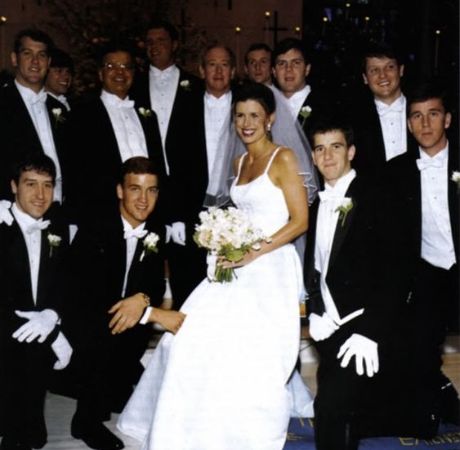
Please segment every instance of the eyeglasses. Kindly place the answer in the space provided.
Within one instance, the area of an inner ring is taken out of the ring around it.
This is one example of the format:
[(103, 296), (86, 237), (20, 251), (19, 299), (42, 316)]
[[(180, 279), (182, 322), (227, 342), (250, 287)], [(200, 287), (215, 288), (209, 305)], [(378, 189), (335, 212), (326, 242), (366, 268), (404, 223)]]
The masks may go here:
[(132, 64), (116, 63), (115, 63), (108, 62), (103, 64), (103, 67), (110, 71), (116, 70), (118, 69), (122, 70), (126, 70), (130, 71), (134, 69), (134, 67)]
[(296, 59), (293, 59), (289, 61), (287, 60), (277, 60), (275, 64), (277, 68), (283, 69), (287, 69), (289, 67), (295, 69), (299, 69), (305, 63), (304, 59), (300, 58)]

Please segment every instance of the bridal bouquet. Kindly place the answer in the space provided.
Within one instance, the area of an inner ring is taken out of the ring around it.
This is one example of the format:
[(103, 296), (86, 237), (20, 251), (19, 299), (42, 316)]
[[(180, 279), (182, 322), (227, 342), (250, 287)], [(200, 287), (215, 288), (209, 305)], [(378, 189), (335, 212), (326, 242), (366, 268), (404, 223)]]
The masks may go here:
[[(212, 207), (205, 211), (201, 212), (199, 216), (201, 224), (196, 225), (194, 239), (198, 246), (206, 248), (214, 258), (220, 256), (232, 262), (238, 262), (252, 249), (256, 250), (260, 248), (260, 242), (267, 239), (260, 230), (253, 227), (245, 213), (237, 208), (231, 207), (227, 209)], [(212, 281), (224, 282), (228, 282), (232, 280), (235, 274), (233, 268), (223, 268), (217, 264)]]

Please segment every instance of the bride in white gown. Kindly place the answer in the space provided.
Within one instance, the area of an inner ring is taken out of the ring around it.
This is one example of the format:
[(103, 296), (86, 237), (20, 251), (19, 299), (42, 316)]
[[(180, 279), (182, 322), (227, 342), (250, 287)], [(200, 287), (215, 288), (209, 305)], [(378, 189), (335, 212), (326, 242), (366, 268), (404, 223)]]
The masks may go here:
[[(293, 371), (299, 352), (299, 300), (303, 291), (301, 263), (291, 241), (307, 230), (308, 214), (307, 193), (300, 176), (295, 153), (290, 149), (277, 146), (269, 139), (267, 131), (275, 119), (273, 93), (264, 86), (251, 84), (236, 94), (234, 104), (234, 126), (247, 151), (234, 165), (236, 176), (230, 191), (233, 203), (248, 214), (253, 224), (272, 238), (270, 243), (263, 242), (261, 250), (248, 252), (236, 265), (236, 278), (230, 283), (211, 282), (206, 279), (194, 290), (181, 309), (187, 316), (177, 335), (165, 333), (157, 347), (135, 391), (119, 419), (118, 426), (121, 431), (142, 441), (142, 450), (281, 450), (285, 444), (291, 404), (287, 383)], [(220, 261), (225, 268), (233, 265), (227, 261)]]

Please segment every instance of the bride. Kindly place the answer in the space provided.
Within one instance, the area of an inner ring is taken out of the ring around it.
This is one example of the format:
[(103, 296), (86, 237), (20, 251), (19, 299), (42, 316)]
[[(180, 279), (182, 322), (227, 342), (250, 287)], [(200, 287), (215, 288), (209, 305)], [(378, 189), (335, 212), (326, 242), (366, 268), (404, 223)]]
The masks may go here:
[(263, 85), (252, 83), (241, 88), (234, 96), (233, 117), (235, 129), (247, 152), (234, 161), (235, 178), (230, 190), (231, 197), (236, 206), (248, 214), (254, 226), (259, 228), (272, 240), (261, 244), (260, 250), (251, 250), (235, 265), (222, 259), (218, 262), (224, 267), (235, 267), (236, 278), (229, 283), (210, 282), (207, 278), (194, 290), (180, 310), (187, 316), (177, 334), (165, 333), (155, 351), (136, 389), (119, 419), (118, 426), (122, 432), (140, 440), (144, 450), (281, 450), (285, 443), (290, 414), (290, 401), (287, 383), (293, 371), (299, 352), (299, 303), (303, 290), (302, 272), (299, 257), (291, 241), (306, 232), (308, 221), (307, 190), (304, 186), (295, 153), (290, 149), (276, 145), (269, 138), (271, 126), (275, 119), (275, 101), (272, 91)]

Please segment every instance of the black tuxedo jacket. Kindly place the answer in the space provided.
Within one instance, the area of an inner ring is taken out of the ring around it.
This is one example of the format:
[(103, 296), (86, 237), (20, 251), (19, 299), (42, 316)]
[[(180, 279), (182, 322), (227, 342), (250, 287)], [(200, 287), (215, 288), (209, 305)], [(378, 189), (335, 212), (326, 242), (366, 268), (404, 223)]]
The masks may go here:
[[(356, 154), (352, 164), (355, 169), (362, 175), (371, 177), (378, 176), (382, 176), (387, 162), (386, 157), (383, 134), (378, 113), (372, 93), (370, 91), (358, 93), (349, 103), (348, 112), (353, 130), (356, 149)], [(414, 151), (415, 143), (409, 131), (407, 129), (407, 150)]]
[[(392, 286), (396, 289), (395, 295), (399, 296), (405, 300), (409, 297), (417, 283), (417, 268), (421, 253), (422, 229), (422, 197), (420, 172), (415, 162), (419, 155), (418, 149), (399, 156), (389, 161), (383, 180), (386, 187), (385, 215), (387, 232), (391, 239), (392, 260), (394, 265)], [(458, 267), (459, 257), (459, 212), (460, 190), (457, 184), (451, 180), (452, 172), (460, 170), (458, 155), (458, 145), (454, 142), (449, 142), (449, 155), (447, 172), (449, 213), (453, 239)], [(458, 283), (457, 288), (452, 294), (452, 299), (458, 303)]]
[[(160, 199), (161, 207), (165, 216), (165, 220), (169, 223), (177, 221), (186, 221), (188, 207), (183, 208), (184, 195), (189, 198), (189, 190), (195, 191), (194, 185), (199, 178), (192, 180), (189, 173), (202, 165), (195, 162), (195, 155), (196, 144), (194, 140), (195, 133), (194, 124), (194, 116), (198, 113), (196, 104), (198, 92), (201, 92), (202, 81), (195, 76), (179, 68), (180, 74), (173, 106), (169, 122), (165, 143), (165, 151), (169, 169), (169, 175), (167, 179), (166, 194), (162, 193)], [(136, 77), (129, 95), (135, 100), (137, 105), (152, 109), (150, 97), (149, 78), (148, 71)], [(189, 81), (188, 87), (180, 84)], [(196, 173), (197, 177), (201, 177), (201, 173)]]
[[(379, 326), (379, 321), (382, 321), (382, 313), (385, 313), (385, 303), (382, 299), (383, 293), (379, 276), (381, 271), (382, 257), (382, 249), (379, 241), (378, 218), (376, 207), (379, 203), (378, 194), (374, 188), (357, 176), (350, 185), (345, 196), (352, 199), (353, 207), (348, 213), (343, 224), (339, 218), (333, 239), (326, 281), (340, 317), (344, 317), (357, 310), (365, 308), (364, 314), (348, 323), (356, 332), (372, 339), (377, 339), (382, 331)], [(317, 216), (319, 204), (318, 198), (310, 209), (310, 223), (307, 235), (307, 244), (304, 267), (306, 286), (309, 297), (307, 305), (309, 312), (322, 315), (325, 310), (320, 287), (320, 274), (315, 268), (315, 251)]]
[[(35, 152), (44, 153), (37, 133), (26, 106), (15, 84), (12, 82), (0, 89), (0, 131), (2, 138), (2, 150), (0, 154), (0, 198), (11, 198), (11, 192), (10, 183), (12, 166), (26, 154)], [(68, 153), (66, 137), (67, 133), (68, 114), (64, 106), (54, 98), (47, 96), (46, 104), (57, 154), (61, 167), (63, 182), (63, 191), (65, 196), (68, 175), (67, 171), (68, 167), (67, 160)], [(61, 108), (61, 117), (58, 121), (52, 109)]]
[[(71, 140), (71, 164), (72, 168), (68, 193), (68, 206), (72, 213), (72, 220), (78, 222), (101, 214), (117, 212), (116, 185), (118, 176), (122, 162), (118, 145), (113, 127), (108, 113), (101, 99), (97, 98), (75, 107), (72, 111), (71, 119), (69, 123), (69, 136)], [(161, 148), (161, 140), (155, 113), (147, 117), (140, 114), (136, 104), (136, 110), (139, 116), (145, 135), (149, 157), (157, 163), (160, 169), (160, 174), (164, 174), (164, 162)]]

